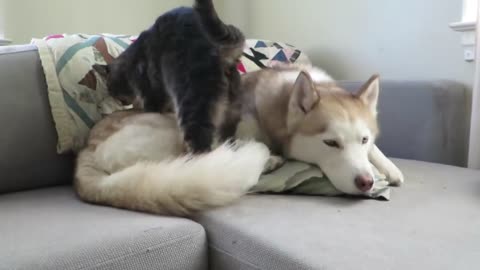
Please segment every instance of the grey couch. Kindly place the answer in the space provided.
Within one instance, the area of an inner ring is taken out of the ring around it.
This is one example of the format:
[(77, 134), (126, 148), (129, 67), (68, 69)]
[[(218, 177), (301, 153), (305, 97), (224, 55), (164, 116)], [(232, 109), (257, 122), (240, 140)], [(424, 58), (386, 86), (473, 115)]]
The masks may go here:
[[(47, 99), (46, 85), (38, 56), (34, 46), (0, 48), (0, 121), (2, 128), (0, 135), (0, 258), (0, 270), (25, 269), (190, 269), (196, 270), (297, 269), (480, 269), (480, 172), (461, 168), (465, 164), (467, 131), (466, 90), (456, 83), (444, 81), (418, 82), (383, 82), (380, 104), (380, 120), (383, 133), (378, 145), (390, 156), (400, 158), (395, 160), (406, 175), (405, 187), (394, 189), (391, 202), (338, 198), (259, 195), (246, 197), (234, 205), (202, 214), (192, 220), (151, 215), (86, 204), (77, 199), (70, 184), (72, 179), (73, 155), (56, 155), (56, 137)], [(348, 89), (358, 88), (359, 82), (341, 82)]]

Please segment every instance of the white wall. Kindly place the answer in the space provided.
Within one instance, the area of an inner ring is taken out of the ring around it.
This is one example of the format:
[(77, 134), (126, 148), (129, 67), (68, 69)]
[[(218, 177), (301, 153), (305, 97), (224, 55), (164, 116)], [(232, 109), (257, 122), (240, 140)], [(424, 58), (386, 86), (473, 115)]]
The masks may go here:
[[(262, 38), (289, 42), (305, 50), (316, 64), (326, 69), (337, 79), (365, 79), (375, 72), (379, 72), (384, 78), (399, 79), (428, 79), (437, 78), (459, 80), (468, 85), (472, 84), (474, 65), (463, 61), (459, 34), (452, 31), (447, 24), (461, 19), (462, 0), (297, 0), (214, 0), (221, 16), (226, 22), (235, 24), (246, 33), (247, 37)], [(0, 4), (4, 1), (5, 28), (5, 36), (18, 44), (29, 42), (32, 37), (41, 37), (54, 33), (98, 33), (102, 32), (136, 34), (153, 23), (156, 17), (168, 9), (181, 5), (191, 5), (193, 0), (86, 0), (79, 1), (75, 0), (0, 0)]]
[[(474, 89), (472, 97), (472, 114), (470, 135), (469, 148), (469, 153), (468, 164), (469, 168), (480, 170), (480, 61), (477, 59), (475, 75)], [(477, 52), (480, 52), (480, 42), (477, 42), (476, 47)], [(480, 41), (480, 31), (477, 31), (477, 41)], [(480, 29), (480, 20), (477, 20), (477, 29)]]
[(61, 33), (104, 33), (127, 34), (137, 34), (152, 24), (157, 16), (174, 7), (181, 5), (192, 5), (192, 0), (80, 0), (0, 0), (5, 2), (4, 14), (6, 22), (5, 27), (5, 36), (17, 44), (30, 42), (32, 37), (43, 37), (50, 34)]
[(4, 38), (4, 18), (5, 4), (5, 0), (0, 0), (0, 39)]
[[(297, 1), (285, 0), (245, 0), (248, 4), (249, 27), (246, 31), (248, 36), (289, 42), (305, 50), (316, 64), (324, 68), (338, 79), (367, 79), (372, 73), (379, 72), (384, 78), (397, 79), (453, 79), (472, 86), (474, 65), (463, 60), (463, 52), (460, 42), (460, 35), (449, 28), (448, 24), (461, 19), (462, 0), (301, 0)], [(232, 0), (225, 0), (228, 4)]]
[(251, 26), (250, 21), (251, 23), (250, 12), (250, 2), (243, 0), (217, 0), (216, 5), (217, 9), (222, 20), (229, 24), (233, 24), (234, 25), (246, 33), (248, 33)]

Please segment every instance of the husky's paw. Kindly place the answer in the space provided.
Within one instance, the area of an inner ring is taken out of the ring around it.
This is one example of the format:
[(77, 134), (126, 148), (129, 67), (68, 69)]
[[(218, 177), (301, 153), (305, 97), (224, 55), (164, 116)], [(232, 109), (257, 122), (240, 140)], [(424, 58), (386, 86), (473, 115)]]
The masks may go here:
[(388, 183), (393, 186), (401, 186), (404, 182), (404, 178), (403, 174), (399, 168), (392, 164), (386, 173)]
[(270, 157), (270, 152), (268, 148), (265, 144), (253, 141), (247, 142), (244, 141), (236, 145), (237, 149), (230, 148), (233, 152), (233, 157), (235, 157), (235, 161), (237, 164), (241, 164), (240, 169), (237, 173), (237, 175), (242, 176), (242, 181), (245, 185), (246, 191), (258, 183), (260, 177)]
[(274, 155), (271, 155), (268, 160), (264, 167), (263, 174), (267, 174), (279, 168), (284, 165), (286, 161), (283, 157)]

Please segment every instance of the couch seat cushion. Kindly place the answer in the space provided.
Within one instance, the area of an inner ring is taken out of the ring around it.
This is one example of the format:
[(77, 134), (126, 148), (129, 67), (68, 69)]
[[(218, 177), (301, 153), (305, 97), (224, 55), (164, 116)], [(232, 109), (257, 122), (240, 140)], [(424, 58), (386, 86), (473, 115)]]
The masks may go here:
[(61, 187), (0, 196), (0, 269), (50, 269), (188, 269), (203, 270), (207, 268), (207, 253), (205, 231), (200, 225), (189, 220), (156, 216), (85, 204), (76, 198), (71, 187)]
[(477, 269), (480, 261), (480, 172), (460, 168), (413, 161), (395, 160), (407, 176), (404, 187), (392, 190), (391, 202), (340, 198), (254, 195), (249, 196), (233, 206), (209, 212), (196, 218), (206, 229), (209, 241), (211, 269), (286, 269), (316, 269), (355, 270), (388, 269), (394, 270), (415, 269)]

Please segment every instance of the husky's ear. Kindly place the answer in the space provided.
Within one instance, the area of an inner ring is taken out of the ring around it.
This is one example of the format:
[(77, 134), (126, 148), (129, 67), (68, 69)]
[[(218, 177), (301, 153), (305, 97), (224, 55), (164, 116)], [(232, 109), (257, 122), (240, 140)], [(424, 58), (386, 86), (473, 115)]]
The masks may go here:
[(93, 68), (97, 73), (104, 78), (107, 78), (109, 74), (110, 70), (109, 66), (107, 65), (96, 64), (92, 66)]
[(318, 93), (315, 90), (314, 84), (312, 79), (308, 73), (302, 71), (298, 76), (294, 84), (292, 92), (290, 98), (289, 103), (287, 123), (287, 127), (290, 133), (291, 132), (296, 129), (298, 124), (315, 106), (319, 99)]
[(377, 114), (377, 106), (380, 88), (379, 75), (375, 74), (367, 81), (357, 93), (357, 97), (365, 103), (370, 109), (374, 114)]

